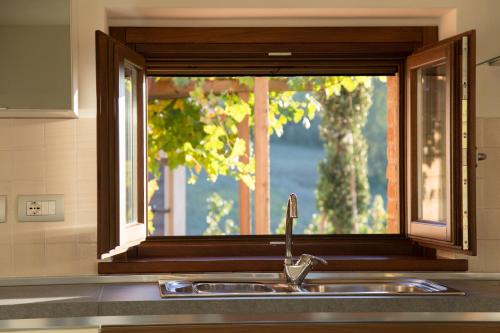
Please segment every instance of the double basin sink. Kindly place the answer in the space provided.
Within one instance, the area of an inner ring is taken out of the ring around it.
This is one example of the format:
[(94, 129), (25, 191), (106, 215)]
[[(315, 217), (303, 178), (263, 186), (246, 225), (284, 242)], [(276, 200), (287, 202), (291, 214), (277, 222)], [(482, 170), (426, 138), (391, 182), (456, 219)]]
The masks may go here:
[(302, 285), (291, 285), (277, 279), (273, 281), (244, 280), (232, 281), (228, 280), (224, 281), (204, 280), (201, 275), (198, 279), (170, 280), (159, 280), (161, 297), (219, 297), (238, 296), (243, 297), (252, 296), (392, 296), (457, 295), (466, 295), (462, 292), (429, 280), (406, 278), (362, 279), (332, 279), (306, 280)]

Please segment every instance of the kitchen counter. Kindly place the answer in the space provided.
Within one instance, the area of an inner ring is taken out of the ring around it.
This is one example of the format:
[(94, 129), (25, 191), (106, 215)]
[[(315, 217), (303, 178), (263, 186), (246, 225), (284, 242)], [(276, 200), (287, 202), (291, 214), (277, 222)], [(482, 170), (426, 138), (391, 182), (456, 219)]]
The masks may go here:
[[(222, 314), (226, 320), (250, 320), (254, 322), (260, 320), (272, 320), (308, 317), (307, 321), (315, 320), (334, 320), (371, 318), (367, 313), (371, 314), (372, 320), (392, 318), (396, 320), (414, 320), (419, 312), (423, 320), (453, 320), (473, 318), (462, 313), (483, 312), (482, 321), (488, 313), (494, 321), (500, 321), (500, 279), (496, 276), (474, 279), (442, 274), (433, 279), (432, 274), (427, 274), (425, 278), (465, 292), (466, 296), (406, 296), (388, 297), (316, 296), (286, 297), (179, 298), (171, 299), (161, 298), (156, 277), (132, 279), (127, 278), (105, 281), (81, 278), (68, 284), (63, 277), (37, 286), (20, 279), (19, 285), (13, 285), (13, 281), (0, 286), (0, 329), (17, 327), (16, 322), (20, 325), (35, 325), (34, 318), (67, 318), (59, 322), (61, 326), (91, 324), (112, 324), (114, 317), (117, 324), (135, 318), (140, 322), (146, 320), (148, 324), (164, 320), (171, 321), (183, 320), (191, 323), (195, 320), (221, 321)], [(407, 274), (407, 276), (419, 276), (416, 274)], [(366, 278), (370, 274), (362, 274)], [(410, 318), (409, 313), (415, 314)], [(57, 326), (53, 319), (52, 324)]]

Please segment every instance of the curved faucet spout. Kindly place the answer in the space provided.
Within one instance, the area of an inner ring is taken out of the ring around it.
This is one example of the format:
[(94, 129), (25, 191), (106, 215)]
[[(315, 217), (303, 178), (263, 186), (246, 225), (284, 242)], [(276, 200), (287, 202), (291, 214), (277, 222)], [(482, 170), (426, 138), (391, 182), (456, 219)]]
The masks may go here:
[(298, 217), (297, 200), (297, 194), (291, 193), (288, 198), (286, 213), (285, 240), (286, 254), (284, 262), (284, 272), (287, 282), (293, 285), (300, 285), (303, 281), (309, 272), (316, 264), (320, 263), (327, 264), (324, 259), (307, 254), (302, 254), (299, 259), (294, 265), (292, 255), (292, 247), (293, 225), (294, 219)]
[(292, 265), (292, 245), (293, 223), (294, 219), (298, 217), (298, 210), (297, 197), (295, 193), (291, 193), (288, 199), (286, 212), (285, 241), (286, 250), (285, 265)]

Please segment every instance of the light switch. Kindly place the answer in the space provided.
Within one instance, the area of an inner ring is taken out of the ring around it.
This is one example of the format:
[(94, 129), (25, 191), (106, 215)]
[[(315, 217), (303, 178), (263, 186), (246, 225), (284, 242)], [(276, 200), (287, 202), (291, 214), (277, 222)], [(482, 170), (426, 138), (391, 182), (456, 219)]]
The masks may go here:
[(64, 221), (64, 204), (63, 195), (22, 195), (18, 197), (18, 221), (23, 222), (37, 222), (60, 221)]
[(5, 196), (0, 196), (0, 223), (6, 222), (6, 209), (7, 197)]

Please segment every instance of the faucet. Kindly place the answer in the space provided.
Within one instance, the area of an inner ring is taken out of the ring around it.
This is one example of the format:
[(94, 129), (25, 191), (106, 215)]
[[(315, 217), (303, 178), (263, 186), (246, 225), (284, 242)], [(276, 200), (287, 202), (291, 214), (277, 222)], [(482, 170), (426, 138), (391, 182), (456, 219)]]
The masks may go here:
[(298, 217), (297, 202), (297, 197), (295, 193), (289, 195), (286, 212), (286, 223), (285, 240), (286, 254), (284, 262), (284, 272), (287, 282), (294, 285), (300, 285), (308, 274), (316, 264), (321, 263), (325, 264), (328, 262), (321, 258), (307, 254), (302, 254), (297, 262), (293, 265), (292, 250), (293, 220)]

